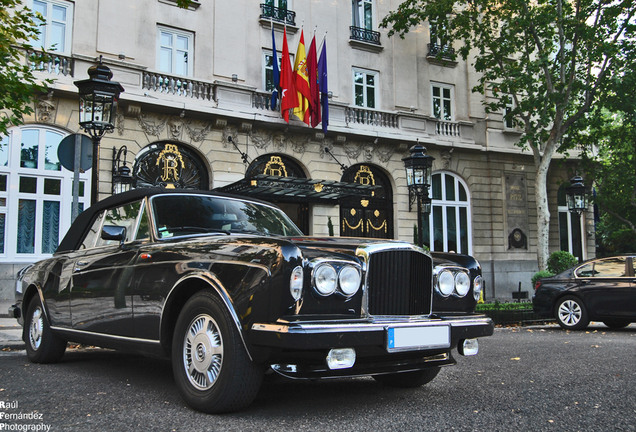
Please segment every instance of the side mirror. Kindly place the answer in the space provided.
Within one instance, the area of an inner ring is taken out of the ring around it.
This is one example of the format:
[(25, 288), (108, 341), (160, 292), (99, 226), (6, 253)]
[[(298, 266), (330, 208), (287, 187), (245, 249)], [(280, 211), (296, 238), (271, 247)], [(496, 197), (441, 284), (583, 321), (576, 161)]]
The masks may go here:
[(106, 225), (102, 227), (101, 238), (104, 240), (112, 240), (119, 241), (122, 246), (126, 238), (126, 228), (119, 226), (112, 226)]

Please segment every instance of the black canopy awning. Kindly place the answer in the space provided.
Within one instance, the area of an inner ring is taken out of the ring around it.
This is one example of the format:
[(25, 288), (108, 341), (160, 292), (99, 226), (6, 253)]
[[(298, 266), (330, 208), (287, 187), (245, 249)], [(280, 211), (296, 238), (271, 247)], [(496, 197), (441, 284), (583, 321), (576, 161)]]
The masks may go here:
[(223, 192), (252, 197), (268, 201), (322, 202), (336, 204), (338, 200), (345, 198), (372, 198), (374, 190), (381, 186), (374, 186), (325, 180), (290, 177), (282, 177), (259, 174), (217, 189)]

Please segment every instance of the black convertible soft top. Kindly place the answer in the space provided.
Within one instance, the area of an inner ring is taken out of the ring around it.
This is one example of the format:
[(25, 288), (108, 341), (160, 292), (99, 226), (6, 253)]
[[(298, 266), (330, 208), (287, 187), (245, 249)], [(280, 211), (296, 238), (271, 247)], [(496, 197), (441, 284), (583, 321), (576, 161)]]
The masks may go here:
[[(148, 197), (160, 194), (174, 193), (189, 194), (197, 194), (239, 198), (245, 201), (245, 197), (242, 197), (224, 193), (212, 191), (181, 189), (145, 188), (139, 188), (111, 196), (100, 201), (80, 213), (73, 223), (56, 250), (56, 253), (72, 251), (76, 249), (81, 240), (83, 240), (86, 232), (92, 225), (95, 218), (104, 210), (108, 208), (116, 207)], [(273, 205), (256, 199), (249, 198), (250, 201), (258, 202)]]

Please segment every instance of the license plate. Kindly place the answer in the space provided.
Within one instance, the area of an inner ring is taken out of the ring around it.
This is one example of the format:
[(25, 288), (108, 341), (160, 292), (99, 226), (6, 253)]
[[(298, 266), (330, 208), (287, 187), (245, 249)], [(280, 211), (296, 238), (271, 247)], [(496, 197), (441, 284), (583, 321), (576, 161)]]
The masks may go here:
[(403, 351), (446, 348), (450, 348), (450, 326), (445, 325), (439, 326), (402, 327), (390, 328), (387, 329), (387, 351)]

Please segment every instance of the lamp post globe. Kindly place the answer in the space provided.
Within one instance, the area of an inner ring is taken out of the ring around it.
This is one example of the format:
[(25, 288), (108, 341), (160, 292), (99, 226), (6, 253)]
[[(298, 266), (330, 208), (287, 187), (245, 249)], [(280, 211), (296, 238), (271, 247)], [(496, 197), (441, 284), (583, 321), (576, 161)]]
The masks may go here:
[(410, 155), (402, 159), (405, 165), (407, 186), (409, 189), (409, 200), (413, 197), (417, 198), (418, 240), (418, 246), (423, 247), (423, 237), (422, 214), (430, 215), (431, 205), (431, 199), (429, 196), (428, 191), (431, 184), (432, 165), (435, 158), (426, 154), (426, 149), (423, 145), (416, 144), (409, 149)]
[(111, 71), (102, 61), (101, 56), (99, 64), (91, 66), (88, 70), (88, 79), (73, 82), (78, 89), (79, 97), (79, 126), (92, 137), (93, 143), (91, 186), (91, 205), (98, 201), (99, 162), (99, 148), (101, 139), (106, 132), (115, 129), (113, 120), (116, 113), (117, 102), (120, 94), (124, 89), (119, 83), (111, 80), (113, 75)]

